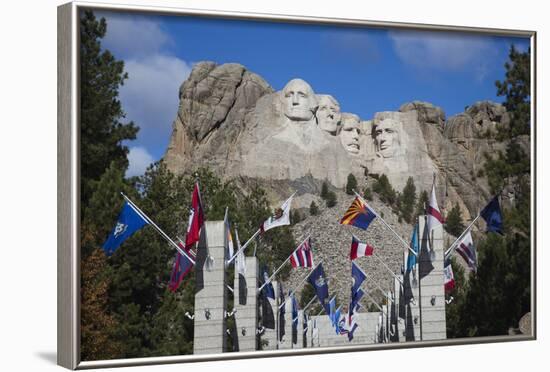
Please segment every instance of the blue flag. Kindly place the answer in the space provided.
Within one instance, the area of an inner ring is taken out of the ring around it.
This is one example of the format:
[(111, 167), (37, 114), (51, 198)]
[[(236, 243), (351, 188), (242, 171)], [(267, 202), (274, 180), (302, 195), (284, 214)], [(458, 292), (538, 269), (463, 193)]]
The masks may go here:
[(352, 262), (352, 267), (351, 271), (352, 279), (352, 286), (351, 291), (352, 297), (355, 296), (355, 295), (361, 286), (363, 282), (366, 278), (366, 274), (354, 263), (356, 262)]
[(285, 334), (285, 317), (286, 311), (285, 307), (286, 307), (285, 297), (283, 289), (282, 283), (278, 282), (279, 292), (279, 341), (282, 341)]
[[(419, 252), (419, 244), (418, 233), (419, 227), (417, 223), (414, 228), (413, 233), (411, 238), (410, 247), (414, 252), (418, 254)], [(417, 262), (417, 256), (408, 251), (407, 264), (406, 271), (409, 273)]]
[(296, 328), (298, 324), (298, 303), (294, 294), (291, 296), (292, 312), (292, 323), (293, 328)]
[(321, 263), (308, 275), (308, 281), (314, 288), (317, 296), (326, 313), (330, 313), (328, 306), (327, 299), (329, 295), (327, 279), (323, 267)]
[[(268, 298), (275, 299), (275, 295), (273, 286), (271, 282), (267, 283), (262, 289), (261, 294)], [(262, 268), (262, 280), (263, 278), (262, 284), (266, 283), (269, 278), (268, 269), (266, 265), (265, 264)]]
[(335, 321), (336, 323), (335, 317), (336, 303), (336, 299), (334, 296), (329, 302), (329, 317), (331, 320), (332, 325), (335, 326)]
[(115, 250), (129, 237), (148, 223), (142, 215), (137, 212), (135, 208), (126, 201), (120, 214), (117, 222), (103, 246), (104, 250), (108, 256), (112, 255)]
[(495, 232), (503, 235), (503, 219), (499, 203), (498, 196), (495, 196), (480, 213), (481, 217), (486, 221), (487, 227), (487, 232)]
[(339, 307), (339, 308), (335, 310), (334, 317), (334, 325), (336, 333), (338, 336), (340, 333), (340, 325), (341, 311), (341, 307)]

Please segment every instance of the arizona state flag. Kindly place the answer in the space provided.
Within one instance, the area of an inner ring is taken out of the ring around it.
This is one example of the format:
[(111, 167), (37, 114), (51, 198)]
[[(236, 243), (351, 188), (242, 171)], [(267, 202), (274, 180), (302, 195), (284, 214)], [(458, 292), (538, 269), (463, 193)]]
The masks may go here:
[(189, 217), (189, 221), (188, 226), (185, 243), (185, 248), (188, 249), (194, 244), (199, 241), (200, 237), (200, 232), (202, 227), (204, 223), (204, 213), (200, 193), (199, 186), (198, 182), (194, 185), (194, 190), (192, 196), (192, 204)]
[(370, 209), (360, 198), (356, 197), (352, 204), (345, 213), (339, 224), (350, 225), (366, 230), (370, 224), (374, 219), (376, 215), (373, 210)]

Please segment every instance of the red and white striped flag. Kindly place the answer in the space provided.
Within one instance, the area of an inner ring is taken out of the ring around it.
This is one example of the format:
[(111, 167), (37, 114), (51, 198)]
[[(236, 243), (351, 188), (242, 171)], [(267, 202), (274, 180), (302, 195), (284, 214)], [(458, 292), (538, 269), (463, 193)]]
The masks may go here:
[(431, 232), (435, 228), (442, 225), (444, 221), (443, 217), (439, 209), (436, 197), (435, 183), (432, 188), (431, 197), (430, 195), (429, 204), (427, 210), (427, 216), (428, 214), (427, 223), (428, 231)]
[(477, 256), (475, 248), (473, 244), (473, 240), (470, 231), (468, 231), (458, 244), (456, 250), (466, 262), (471, 270), (475, 272), (477, 269)]
[(294, 251), (290, 257), (290, 261), (293, 268), (300, 267), (306, 267), (310, 268), (313, 267), (313, 256), (311, 246), (311, 238), (308, 238)]
[(349, 256), (352, 261), (359, 257), (366, 256), (371, 256), (373, 253), (374, 248), (368, 244), (360, 242), (355, 236), (352, 236), (352, 242), (351, 247), (350, 256)]
[(450, 292), (454, 289), (455, 285), (455, 281), (453, 272), (451, 264), (448, 264), (444, 269), (444, 287), (446, 292)]

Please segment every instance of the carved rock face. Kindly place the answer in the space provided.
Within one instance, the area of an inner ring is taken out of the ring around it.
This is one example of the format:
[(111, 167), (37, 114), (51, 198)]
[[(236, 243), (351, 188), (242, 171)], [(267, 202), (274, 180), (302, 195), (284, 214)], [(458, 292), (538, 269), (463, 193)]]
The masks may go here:
[(394, 157), (399, 149), (400, 143), (400, 123), (396, 120), (388, 118), (374, 122), (374, 139), (376, 147), (377, 155), (384, 158), (389, 158)]
[(360, 135), (360, 119), (357, 115), (348, 113), (344, 113), (341, 117), (341, 129), (339, 134), (340, 140), (345, 149), (351, 154), (355, 155), (359, 153), (360, 147), (359, 137)]
[(300, 79), (294, 79), (289, 81), (282, 91), (282, 95), (283, 111), (285, 116), (292, 121), (308, 121), (312, 119), (317, 108), (317, 100), (312, 88), (308, 83)]
[(332, 96), (328, 95), (317, 95), (318, 102), (319, 106), (316, 112), (317, 121), (318, 121), (319, 128), (333, 135), (336, 135), (337, 127), (341, 119), (340, 107), (338, 103)]

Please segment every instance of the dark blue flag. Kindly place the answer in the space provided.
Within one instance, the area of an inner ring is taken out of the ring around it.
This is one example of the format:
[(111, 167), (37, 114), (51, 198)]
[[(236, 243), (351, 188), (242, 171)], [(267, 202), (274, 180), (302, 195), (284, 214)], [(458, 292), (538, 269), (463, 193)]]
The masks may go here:
[(499, 203), (498, 196), (495, 196), (480, 213), (481, 217), (486, 221), (487, 227), (487, 232), (495, 232), (503, 235), (503, 223), (502, 221), (503, 219)]
[(128, 238), (135, 232), (143, 227), (148, 223), (142, 215), (136, 211), (137, 210), (126, 201), (120, 214), (117, 222), (103, 246), (105, 252), (109, 256)]
[(278, 285), (279, 291), (279, 341), (282, 341), (285, 334), (285, 320), (286, 308), (285, 310), (286, 304), (285, 297), (282, 284), (279, 281)]
[(366, 278), (366, 274), (354, 263), (356, 262), (352, 262), (351, 277), (352, 275), (352, 286), (351, 291), (352, 297), (355, 296), (355, 295), (361, 286), (363, 282)]
[[(267, 283), (262, 289), (262, 295), (263, 295), (268, 298), (275, 299), (275, 295), (273, 286), (271, 282)], [(266, 265), (265, 264), (262, 268), (261, 281), (262, 285), (267, 282), (269, 278), (268, 269)]]
[(294, 294), (291, 296), (292, 312), (292, 342), (293, 344), (297, 344), (297, 340), (298, 322), (298, 304)]
[(314, 288), (318, 299), (328, 315), (330, 311), (328, 305), (328, 297), (329, 295), (327, 279), (321, 262), (310, 274), (308, 277), (308, 281)]

